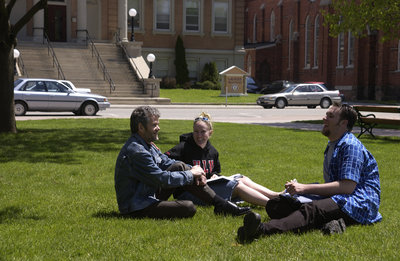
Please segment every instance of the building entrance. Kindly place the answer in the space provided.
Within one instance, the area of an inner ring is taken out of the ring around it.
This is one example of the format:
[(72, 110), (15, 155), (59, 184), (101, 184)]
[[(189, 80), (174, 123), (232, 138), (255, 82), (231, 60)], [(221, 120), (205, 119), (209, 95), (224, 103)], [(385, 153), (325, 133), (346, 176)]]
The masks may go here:
[(48, 5), (48, 34), (50, 41), (61, 42), (65, 42), (66, 40), (66, 6), (58, 5)]

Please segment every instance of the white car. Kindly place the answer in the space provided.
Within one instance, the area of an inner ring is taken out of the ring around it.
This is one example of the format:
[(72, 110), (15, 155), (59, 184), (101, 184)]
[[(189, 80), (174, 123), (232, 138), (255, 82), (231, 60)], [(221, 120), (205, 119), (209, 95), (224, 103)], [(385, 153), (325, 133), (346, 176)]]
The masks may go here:
[(274, 106), (281, 109), (287, 106), (306, 106), (309, 108), (314, 108), (319, 105), (322, 108), (329, 108), (333, 102), (341, 102), (343, 97), (338, 90), (327, 90), (325, 86), (321, 84), (311, 83), (303, 83), (299, 84), (295, 84), (288, 87), (277, 93), (260, 96), (257, 100), (257, 104), (266, 108), (271, 108)]
[(91, 91), (91, 89), (87, 88), (76, 88), (74, 84), (70, 81), (66, 80), (58, 80), (61, 82), (72, 89), (77, 92), (88, 93), (92, 92)]
[(82, 115), (93, 116), (100, 110), (104, 110), (111, 106), (106, 97), (90, 93), (85, 93), (77, 92), (63, 84), (59, 80), (49, 79), (19, 78), (14, 83), (14, 92), (15, 114), (17, 116), (25, 115), (27, 111), (44, 111), (55, 112), (70, 111), (77, 115)]

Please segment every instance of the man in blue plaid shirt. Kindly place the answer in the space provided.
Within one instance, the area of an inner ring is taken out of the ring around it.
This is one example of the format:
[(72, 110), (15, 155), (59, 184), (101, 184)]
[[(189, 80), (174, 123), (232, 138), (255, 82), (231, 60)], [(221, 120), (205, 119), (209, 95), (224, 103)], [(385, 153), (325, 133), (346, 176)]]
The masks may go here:
[[(357, 117), (355, 110), (350, 106), (335, 103), (327, 112), (323, 120), (324, 124), (321, 132), (328, 138), (329, 142), (324, 154), (324, 174), (325, 184), (300, 184), (295, 179), (285, 184), (287, 194), (283, 195), (276, 199), (271, 199), (266, 206), (266, 210), (271, 219), (268, 223), (261, 223), (261, 218), (259, 214), (252, 212), (246, 215), (244, 219), (244, 225), (238, 229), (238, 242), (243, 243), (248, 243), (261, 236), (290, 231), (299, 232), (311, 229), (321, 229), (326, 234), (339, 233), (343, 232), (347, 225), (356, 224), (371, 224), (379, 221), (383, 218), (378, 211), (380, 203), (380, 183), (377, 162), (371, 154), (364, 146), (351, 132)], [(301, 203), (295, 195), (315, 195), (319, 197), (307, 203)]]

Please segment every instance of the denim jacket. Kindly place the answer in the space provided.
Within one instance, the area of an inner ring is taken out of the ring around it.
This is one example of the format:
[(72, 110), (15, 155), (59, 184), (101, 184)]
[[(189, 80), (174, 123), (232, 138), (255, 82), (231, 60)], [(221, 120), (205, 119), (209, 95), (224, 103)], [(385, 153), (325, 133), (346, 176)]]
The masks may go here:
[(192, 184), (194, 179), (191, 171), (173, 171), (175, 172), (166, 171), (166, 169), (176, 162), (176, 161), (163, 154), (153, 143), (148, 144), (137, 134), (133, 134), (128, 140), (122, 148), (117, 158), (114, 177), (116, 194), (119, 210), (122, 214), (126, 214), (143, 209), (158, 201), (155, 194), (161, 188), (174, 188)]

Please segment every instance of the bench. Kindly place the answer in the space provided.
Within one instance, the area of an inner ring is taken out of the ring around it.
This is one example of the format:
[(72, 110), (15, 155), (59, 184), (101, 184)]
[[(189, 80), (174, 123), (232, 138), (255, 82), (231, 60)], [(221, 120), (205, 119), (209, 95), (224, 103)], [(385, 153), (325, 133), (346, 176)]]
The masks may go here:
[(377, 118), (373, 113), (363, 115), (361, 112), (369, 112), (392, 113), (400, 113), (400, 106), (383, 106), (363, 105), (354, 105), (353, 107), (357, 112), (358, 115), (357, 120), (360, 127), (360, 132), (358, 138), (367, 131), (371, 136), (375, 137), (372, 131), (375, 126), (379, 124), (400, 125), (400, 119), (381, 118)]

